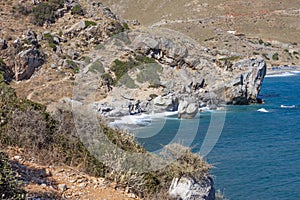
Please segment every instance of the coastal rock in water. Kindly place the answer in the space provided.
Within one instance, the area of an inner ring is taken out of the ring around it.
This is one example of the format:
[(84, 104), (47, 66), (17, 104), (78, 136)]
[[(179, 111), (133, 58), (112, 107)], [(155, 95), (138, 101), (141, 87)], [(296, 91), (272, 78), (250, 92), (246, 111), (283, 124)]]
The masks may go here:
[(179, 103), (178, 110), (178, 118), (191, 119), (195, 117), (198, 112), (198, 107), (199, 107), (197, 103), (193, 102), (191, 102), (184, 100), (186, 101), (182, 101)]
[(180, 178), (173, 178), (171, 185), (169, 189), (169, 196), (171, 199), (182, 200), (214, 200), (215, 198), (215, 193), (214, 184), (212, 178), (208, 177), (204, 177), (201, 181), (196, 180), (190, 177), (182, 177)]
[(226, 96), (226, 102), (232, 104), (242, 104), (257, 103), (258, 101), (257, 97), (261, 89), (262, 83), (264, 78), (266, 74), (266, 64), (264, 60), (260, 58), (256, 59), (242, 60), (236, 63), (232, 66), (233, 70), (231, 73), (235, 75), (226, 80), (225, 94)]

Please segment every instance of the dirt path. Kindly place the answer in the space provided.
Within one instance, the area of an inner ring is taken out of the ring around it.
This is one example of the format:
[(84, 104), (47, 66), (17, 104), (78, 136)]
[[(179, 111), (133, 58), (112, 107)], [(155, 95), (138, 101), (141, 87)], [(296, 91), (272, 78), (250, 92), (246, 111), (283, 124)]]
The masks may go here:
[(34, 159), (28, 160), (25, 159), (17, 153), (23, 150), (15, 149), (9, 149), (8, 152), (13, 170), (17, 172), (17, 176), (24, 182), (24, 188), (28, 194), (28, 198), (37, 200), (52, 199), (100, 200), (128, 200), (139, 199), (135, 195), (130, 193), (125, 189), (118, 188), (115, 183), (108, 182), (103, 178), (93, 177), (68, 166), (46, 166), (40, 165), (34, 162)]

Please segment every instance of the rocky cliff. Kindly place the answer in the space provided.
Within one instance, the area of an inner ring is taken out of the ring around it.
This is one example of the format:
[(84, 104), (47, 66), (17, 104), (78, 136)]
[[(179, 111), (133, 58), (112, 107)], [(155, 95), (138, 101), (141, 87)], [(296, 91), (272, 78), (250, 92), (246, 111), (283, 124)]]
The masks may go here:
[[(243, 104), (258, 103), (262, 101), (257, 99), (266, 71), (266, 64), (262, 58), (252, 58), (241, 60), (231, 57), (218, 60), (211, 56), (205, 53), (204, 48), (191, 39), (169, 30), (151, 28), (153, 29), (141, 29), (123, 33), (120, 37), (116, 37), (105, 45), (105, 50), (100, 50), (93, 52), (94, 61), (102, 60), (103, 71), (101, 73), (89, 70), (94, 64), (93, 62), (84, 69), (85, 75), (79, 78), (79, 84), (86, 79), (92, 80), (104, 73), (116, 82), (108, 86), (103, 77), (100, 81), (103, 87), (108, 88), (106, 98), (96, 103), (96, 107), (101, 114), (109, 116), (119, 116), (144, 112), (150, 113), (153, 112), (178, 111), (178, 118), (192, 118), (198, 113), (198, 109), (206, 106), (213, 108), (226, 104)], [(111, 55), (115, 55), (113, 59)]]

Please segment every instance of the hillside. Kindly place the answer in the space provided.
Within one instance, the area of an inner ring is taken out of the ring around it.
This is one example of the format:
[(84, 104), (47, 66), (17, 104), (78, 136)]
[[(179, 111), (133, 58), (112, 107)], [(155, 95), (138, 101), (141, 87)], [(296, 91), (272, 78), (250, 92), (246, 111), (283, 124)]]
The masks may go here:
[[(131, 20), (137, 19), (142, 25), (173, 29), (193, 38), (202, 45), (212, 50), (214, 55), (227, 55), (230, 53), (235, 53), (245, 57), (260, 55), (266, 59), (269, 65), (299, 65), (300, 61), (299, 59), (300, 41), (299, 33), (300, 21), (300, 7), (297, 1), (290, 0), (277, 2), (268, 0), (252, 1), (245, 0), (235, 1), (228, 0), (218, 1), (207, 1), (197, 0), (189, 2), (179, 0), (173, 1), (169, 1), (165, 0), (161, 1), (154, 0), (150, 1), (134, 1), (130, 0), (118, 1), (111, 0), (104, 3), (123, 18)], [(279, 56), (272, 57), (274, 54)]]
[[(215, 199), (215, 190), (213, 181), (209, 173), (211, 167), (197, 154), (192, 154), (191, 149), (175, 144), (165, 145), (160, 155), (148, 152), (129, 133), (108, 126), (107, 122), (129, 115), (148, 114), (152, 112), (178, 111), (178, 118), (194, 118), (201, 108), (221, 109), (226, 104), (239, 104), (262, 103), (258, 96), (268, 67), (283, 65), (300, 65), (299, 6), (295, 1), (271, 2), (266, 0), (253, 3), (249, 1), (217, 1), (204, 2), (197, 0), (191, 2), (181, 1), (133, 1), (129, 0), (104, 2), (83, 0), (12, 0), (0, 2), (0, 148), (2, 149), (0, 167), (4, 168), (0, 191), (11, 198), (25, 199), (24, 195), (15, 197), (13, 191), (39, 198), (76, 199), (95, 199), (96, 194), (108, 199), (155, 199), (184, 198), (180, 195), (188, 195), (211, 200)], [(181, 185), (192, 185), (188, 189)], [(183, 187), (185, 192), (177, 193)]]

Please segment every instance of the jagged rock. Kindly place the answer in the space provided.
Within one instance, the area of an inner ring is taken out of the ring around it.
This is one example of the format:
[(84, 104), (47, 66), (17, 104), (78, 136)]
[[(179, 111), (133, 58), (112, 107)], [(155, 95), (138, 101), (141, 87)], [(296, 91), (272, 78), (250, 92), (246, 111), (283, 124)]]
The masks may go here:
[[(156, 97), (153, 101), (154, 106), (156, 107), (155, 110), (160, 111), (173, 111), (177, 110), (176, 107), (178, 107), (175, 101), (171, 95), (167, 95), (169, 96), (160, 96)], [(178, 100), (177, 101), (178, 103)]]
[(23, 37), (25, 37), (25, 39), (33, 45), (37, 46), (38, 44), (37, 34), (33, 31), (29, 30), (28, 30), (24, 33)]
[(79, 4), (78, 0), (66, 0), (65, 3), (67, 10), (69, 10), (76, 6), (76, 5), (80, 5)]
[(198, 108), (199, 108), (198, 104), (192, 101), (190, 101), (184, 100), (179, 103), (178, 110), (178, 118), (190, 119), (195, 117), (198, 112)]
[(58, 9), (55, 13), (55, 16), (58, 18), (60, 18), (64, 16), (64, 14), (68, 12), (68, 9), (64, 8), (60, 8), (62, 9)]
[(65, 184), (60, 184), (59, 183), (58, 188), (63, 192), (67, 190), (67, 185)]
[(16, 67), (12, 68), (14, 74), (14, 78), (17, 80), (29, 79), (33, 74), (36, 68), (40, 67), (44, 62), (45, 62), (43, 53), (39, 50), (35, 48), (31, 49), (30, 49), (23, 51), (21, 51), (16, 57), (15, 62), (15, 66)]
[(205, 177), (201, 180), (200, 181), (190, 177), (183, 177), (179, 178), (173, 178), (171, 185), (169, 189), (169, 195), (171, 199), (182, 200), (214, 200), (215, 198), (215, 192), (213, 180), (209, 177)]
[(53, 43), (58, 45), (60, 41), (61, 40), (57, 37), (53, 37)]
[(71, 49), (68, 49), (67, 54), (72, 60), (75, 60), (79, 57), (79, 53), (75, 50), (73, 48), (69, 48)]
[(226, 86), (225, 90), (226, 94), (226, 102), (234, 104), (241, 104), (256, 103), (258, 94), (259, 94), (264, 77), (266, 74), (266, 64), (263, 59), (259, 58), (260, 59), (254, 59), (242, 60), (236, 63), (232, 67), (233, 71), (231, 72), (236, 76), (230, 76), (226, 81)]
[(6, 40), (0, 38), (0, 50), (6, 49), (7, 48), (7, 44)]
[(86, 24), (84, 20), (81, 20), (81, 21), (75, 24), (70, 28), (64, 32), (64, 35), (71, 37), (73, 37), (77, 35), (78, 35), (79, 32), (86, 28)]
[[(135, 57), (137, 53), (147, 57), (154, 58), (161, 66), (157, 79), (159, 83), (155, 91), (146, 89), (146, 84), (141, 90), (137, 89), (126, 88), (122, 89), (121, 94), (129, 94), (142, 93), (140, 98), (141, 102), (146, 101), (150, 94), (157, 94), (158, 96), (152, 100), (146, 108), (141, 110), (148, 112), (157, 112), (174, 111), (178, 110), (178, 118), (194, 118), (199, 110), (199, 105), (205, 105), (210, 108), (217, 108), (227, 103), (238, 104), (247, 104), (258, 101), (256, 99), (266, 72), (266, 65), (263, 59), (255, 58), (246, 60), (236, 61), (225, 60), (224, 62), (216, 59), (203, 51), (203, 47), (196, 47), (189, 41), (182, 42), (166, 35), (161, 36), (155, 33), (147, 33), (139, 31), (137, 34), (129, 32), (127, 40), (128, 44), (121, 42), (118, 43), (119, 47), (107, 46), (110, 48), (124, 50), (119, 56), (130, 57)], [(114, 111), (109, 114), (116, 113), (119, 115), (123, 112), (126, 116), (129, 112), (120, 111), (127, 107), (126, 102), (118, 105), (115, 103), (123, 101), (114, 94), (114, 88), (113, 87), (107, 96), (108, 99), (115, 98), (115, 102), (110, 102), (110, 106), (114, 107)], [(134, 82), (137, 85), (144, 84), (135, 79), (140, 75), (140, 70), (133, 70), (127, 74)], [(179, 104), (178, 98), (181, 100)], [(107, 101), (104, 98), (103, 102)]]

